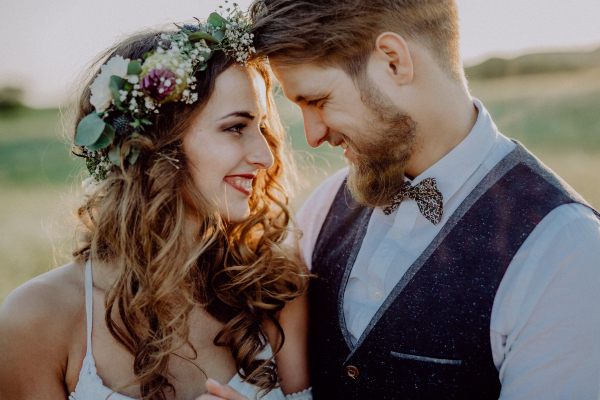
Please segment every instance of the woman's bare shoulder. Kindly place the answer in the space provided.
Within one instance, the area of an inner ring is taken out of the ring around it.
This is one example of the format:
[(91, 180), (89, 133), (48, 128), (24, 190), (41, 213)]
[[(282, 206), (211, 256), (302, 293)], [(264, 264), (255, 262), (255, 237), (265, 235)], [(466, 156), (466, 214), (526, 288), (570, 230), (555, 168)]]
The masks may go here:
[(34, 278), (16, 289), (6, 298), (0, 307), (0, 352), (4, 361), (0, 364), (0, 398), (25, 398), (33, 391), (43, 388), (44, 392), (64, 395), (64, 378), (69, 362), (69, 353), (75, 336), (80, 334), (82, 320), (85, 324), (85, 301), (84, 276), (82, 266), (75, 263), (70, 263)]
[(68, 331), (74, 325), (80, 323), (78, 316), (84, 309), (84, 278), (83, 267), (79, 264), (73, 262), (43, 274), (27, 282), (13, 291), (4, 301), (0, 307), (0, 335), (4, 336), (8, 334), (16, 339), (37, 336), (37, 339), (44, 340), (53, 338), (61, 339), (64, 335), (55, 336), (63, 331)]

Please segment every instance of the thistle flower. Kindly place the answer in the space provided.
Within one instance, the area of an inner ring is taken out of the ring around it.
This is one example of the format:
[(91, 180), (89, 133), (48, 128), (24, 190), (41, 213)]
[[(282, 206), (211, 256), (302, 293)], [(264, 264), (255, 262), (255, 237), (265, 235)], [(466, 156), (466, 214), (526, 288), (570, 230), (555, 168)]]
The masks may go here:
[(191, 64), (182, 54), (165, 52), (161, 54), (156, 53), (146, 59), (140, 74), (140, 89), (144, 91), (148, 96), (160, 103), (164, 103), (179, 100), (186, 86), (183, 79), (187, 80), (191, 72)]

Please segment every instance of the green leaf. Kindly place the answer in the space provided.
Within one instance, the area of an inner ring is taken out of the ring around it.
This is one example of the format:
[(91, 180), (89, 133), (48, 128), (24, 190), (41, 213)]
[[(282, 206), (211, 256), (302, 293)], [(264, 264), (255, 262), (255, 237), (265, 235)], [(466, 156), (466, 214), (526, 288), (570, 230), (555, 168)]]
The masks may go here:
[(99, 138), (105, 129), (106, 124), (98, 115), (95, 111), (82, 119), (78, 125), (77, 130), (75, 141), (75, 144), (79, 146), (89, 146), (95, 143)]
[(141, 62), (138, 60), (132, 60), (128, 65), (127, 74), (130, 75), (136, 75), (140, 73), (142, 68), (141, 66)]
[(223, 31), (216, 31), (213, 36), (220, 42), (222, 41), (225, 36), (225, 32)]
[(140, 120), (141, 122), (142, 123), (146, 125), (152, 125), (152, 122), (146, 119), (142, 119)]
[(120, 95), (119, 90), (122, 90), (125, 86), (125, 80), (118, 76), (112, 75), (109, 87), (113, 93), (114, 97), (115, 104), (118, 106), (121, 106)]
[(93, 144), (88, 147), (92, 151), (96, 151), (105, 148), (110, 145), (113, 141), (115, 136), (115, 132), (114, 128), (110, 125), (106, 124), (104, 130), (97, 141)]
[(208, 65), (209, 64), (206, 64), (202, 65), (199, 69), (199, 71), (205, 71), (207, 69)]
[(131, 150), (131, 154), (129, 156), (129, 160), (128, 158), (129, 163), (133, 165), (137, 160), (140, 154), (140, 150), (139, 147), (135, 146), (132, 146)]
[(108, 153), (108, 157), (109, 159), (115, 166), (120, 167), (120, 160), (121, 146), (117, 145), (112, 147)]
[[(111, 149), (108, 153), (108, 157), (109, 159), (115, 166), (120, 167), (121, 165), (120, 161), (121, 151), (121, 144), (114, 146)], [(131, 150), (131, 146), (128, 146), (125, 150), (123, 157), (125, 160), (129, 154)]]
[(145, 60), (153, 55), (154, 55), (155, 51), (152, 51), (145, 53), (143, 57), (144, 61)]
[(194, 32), (192, 32), (184, 27), (179, 25), (175, 24), (181, 31), (186, 33), (188, 35), (192, 34)]
[(212, 12), (210, 15), (207, 22), (213, 26), (213, 27), (218, 28), (222, 27), (229, 23), (228, 21), (217, 13)]
[(220, 41), (214, 37), (210, 35), (203, 32), (197, 32), (189, 36), (189, 40), (192, 42), (196, 42), (201, 40), (203, 39), (208, 42), (217, 44), (221, 42)]

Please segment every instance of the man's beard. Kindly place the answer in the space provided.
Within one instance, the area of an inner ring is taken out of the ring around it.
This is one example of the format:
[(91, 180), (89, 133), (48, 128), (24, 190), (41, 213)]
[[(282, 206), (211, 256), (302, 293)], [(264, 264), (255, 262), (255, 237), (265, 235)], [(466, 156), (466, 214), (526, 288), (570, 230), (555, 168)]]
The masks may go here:
[(366, 126), (361, 135), (361, 139), (352, 141), (344, 135), (344, 139), (356, 156), (355, 162), (350, 162), (350, 170), (347, 180), (347, 184), (354, 198), (360, 203), (369, 207), (385, 206), (389, 204), (393, 196), (397, 194), (404, 181), (405, 171), (414, 146), (416, 134), (416, 124), (410, 116), (398, 109), (391, 100), (378, 90), (374, 83), (367, 78), (363, 78), (359, 85), (363, 102), (372, 112)]

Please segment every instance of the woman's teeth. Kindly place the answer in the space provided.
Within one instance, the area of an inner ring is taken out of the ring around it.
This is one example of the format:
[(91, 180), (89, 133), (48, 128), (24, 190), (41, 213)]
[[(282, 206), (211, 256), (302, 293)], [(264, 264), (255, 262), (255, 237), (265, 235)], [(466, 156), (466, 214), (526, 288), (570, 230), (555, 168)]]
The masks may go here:
[(251, 191), (252, 189), (252, 180), (248, 179), (236, 179), (234, 183), (237, 185), (242, 187), (248, 191)]
[(340, 145), (341, 148), (345, 150), (349, 147), (348, 146), (345, 142), (341, 142)]

